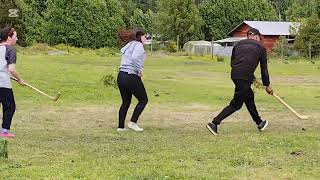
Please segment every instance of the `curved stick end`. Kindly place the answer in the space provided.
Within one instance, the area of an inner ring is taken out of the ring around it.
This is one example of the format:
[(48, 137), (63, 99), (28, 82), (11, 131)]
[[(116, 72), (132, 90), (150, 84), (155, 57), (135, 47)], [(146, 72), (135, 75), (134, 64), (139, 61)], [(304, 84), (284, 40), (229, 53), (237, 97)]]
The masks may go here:
[(61, 95), (60, 91), (53, 99), (53, 101), (57, 101), (60, 97)]

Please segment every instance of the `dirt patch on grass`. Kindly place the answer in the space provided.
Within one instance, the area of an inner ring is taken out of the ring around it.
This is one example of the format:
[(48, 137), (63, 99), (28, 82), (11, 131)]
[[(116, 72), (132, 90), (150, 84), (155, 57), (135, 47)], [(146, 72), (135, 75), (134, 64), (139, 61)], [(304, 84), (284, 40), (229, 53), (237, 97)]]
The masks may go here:
[(272, 77), (272, 81), (276, 82), (280, 84), (286, 84), (303, 85), (308, 85), (319, 86), (320, 84), (320, 79), (314, 76), (274, 76), (276, 77)]
[[(62, 108), (39, 108), (36, 110), (20, 110), (15, 118), (14, 123), (21, 127), (29, 129), (40, 128), (40, 129), (47, 128), (48, 130), (57, 128), (61, 129), (80, 130), (101, 129), (102, 131), (110, 129), (115, 130), (118, 124), (118, 107), (112, 106), (104, 106), (99, 106), (74, 107)], [(148, 129), (157, 128), (171, 128), (179, 130), (203, 130), (206, 124), (221, 111), (223, 107), (219, 108), (213, 108), (209, 106), (200, 104), (190, 104), (192, 105), (176, 106), (167, 106), (155, 105), (147, 107), (141, 116), (139, 123)], [(270, 110), (259, 111), (263, 119), (269, 119), (271, 131), (291, 131), (292, 129), (303, 132), (315, 129), (320, 128), (320, 120), (319, 122), (320, 113), (307, 113), (311, 117), (307, 120), (301, 120), (297, 118), (288, 111), (280, 111), (269, 109)], [(251, 126), (255, 126), (249, 114), (245, 108), (233, 114), (224, 121), (221, 126), (224, 127), (240, 125), (246, 127), (251, 128)], [(134, 104), (132, 104), (128, 112), (126, 124), (128, 122), (133, 112)]]

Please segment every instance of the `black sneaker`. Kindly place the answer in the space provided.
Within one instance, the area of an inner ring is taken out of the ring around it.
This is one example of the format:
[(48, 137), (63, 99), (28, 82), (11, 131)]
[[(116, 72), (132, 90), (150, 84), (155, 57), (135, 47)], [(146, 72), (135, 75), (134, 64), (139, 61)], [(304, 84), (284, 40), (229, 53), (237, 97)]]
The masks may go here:
[(268, 121), (266, 120), (264, 121), (262, 121), (258, 126), (259, 131), (263, 131), (268, 125)]
[(218, 135), (219, 134), (217, 130), (218, 128), (219, 127), (215, 124), (213, 123), (208, 123), (206, 126), (209, 131), (214, 135)]

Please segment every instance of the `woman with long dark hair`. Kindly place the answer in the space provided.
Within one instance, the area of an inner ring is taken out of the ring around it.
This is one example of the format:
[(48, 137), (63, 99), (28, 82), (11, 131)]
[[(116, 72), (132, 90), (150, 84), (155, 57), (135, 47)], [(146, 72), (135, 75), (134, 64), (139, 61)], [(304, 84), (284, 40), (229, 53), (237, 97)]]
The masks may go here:
[(121, 64), (119, 68), (119, 73), (117, 78), (117, 82), (120, 92), (122, 98), (122, 102), (121, 106), (119, 110), (119, 123), (117, 131), (120, 132), (126, 131), (125, 124), (125, 120), (131, 101), (133, 95), (138, 99), (138, 103), (135, 108), (133, 114), (129, 123), (127, 127), (135, 131), (143, 131), (143, 128), (138, 126), (137, 122), (148, 101), (147, 94), (143, 83), (141, 78), (143, 75), (144, 62), (146, 57), (144, 48), (143, 46), (146, 40), (145, 34), (142, 29), (134, 29), (132, 30), (122, 30), (117, 34), (120, 40), (125, 46), (121, 50), (122, 55), (121, 60)]

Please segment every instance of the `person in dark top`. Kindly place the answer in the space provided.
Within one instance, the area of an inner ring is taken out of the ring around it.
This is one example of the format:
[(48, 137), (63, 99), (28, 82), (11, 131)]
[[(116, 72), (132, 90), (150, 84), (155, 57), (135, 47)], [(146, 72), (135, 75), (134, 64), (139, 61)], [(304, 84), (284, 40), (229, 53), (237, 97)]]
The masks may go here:
[(231, 78), (235, 86), (235, 91), (234, 96), (229, 105), (222, 110), (216, 117), (214, 117), (212, 122), (207, 124), (207, 127), (210, 132), (215, 135), (218, 135), (218, 125), (227, 117), (238, 110), (240, 110), (244, 102), (253, 120), (256, 124), (259, 130), (262, 131), (267, 127), (268, 121), (261, 119), (257, 111), (254, 99), (254, 94), (251, 88), (251, 85), (255, 79), (254, 72), (260, 62), (261, 73), (263, 84), (267, 93), (271, 95), (273, 94), (273, 90), (270, 84), (267, 63), (267, 55), (265, 47), (260, 43), (261, 39), (261, 35), (258, 29), (251, 28), (247, 33), (247, 39), (238, 42), (233, 49), (231, 59)]
[(16, 136), (9, 132), (13, 116), (15, 112), (16, 107), (14, 97), (10, 80), (10, 76), (15, 77), (18, 81), (19, 84), (24, 85), (25, 83), (23, 79), (19, 76), (16, 70), (15, 63), (16, 65), (16, 50), (12, 46), (16, 44), (17, 39), (17, 33), (15, 29), (11, 27), (6, 27), (0, 30), (0, 36), (0, 102), (3, 107), (3, 117), (2, 128), (0, 132), (0, 137), (8, 138)]

